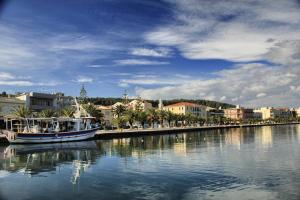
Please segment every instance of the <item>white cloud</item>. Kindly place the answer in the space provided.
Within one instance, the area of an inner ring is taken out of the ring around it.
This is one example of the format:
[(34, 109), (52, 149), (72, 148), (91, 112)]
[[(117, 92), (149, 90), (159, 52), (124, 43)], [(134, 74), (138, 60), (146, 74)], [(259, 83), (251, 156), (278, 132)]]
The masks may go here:
[(220, 101), (224, 101), (228, 98), (226, 96), (222, 96), (220, 99)]
[(29, 81), (0, 81), (0, 85), (5, 86), (32, 86), (35, 84)]
[(107, 65), (102, 65), (97, 64), (93, 65), (89, 65), (86, 67), (91, 68), (101, 68), (110, 67)]
[(18, 87), (23, 86), (27, 87), (28, 86), (55, 86), (59, 84), (61, 83), (55, 81), (43, 82), (34, 82), (30, 80), (28, 80), (32, 77), (27, 77), (17, 76), (7, 72), (0, 72), (0, 85), (5, 86), (14, 86)]
[[(139, 87), (135, 92), (143, 97), (156, 99), (157, 96), (168, 99), (173, 98), (193, 98), (212, 99), (253, 106), (273, 105), (284, 106), (300, 106), (298, 89), (300, 85), (298, 78), (300, 74), (300, 21), (299, 2), (293, 0), (287, 1), (273, 1), (269, 0), (263, 1), (254, 0), (248, 1), (217, 1), (212, 4), (210, 1), (198, 0), (165, 0), (174, 5), (174, 21), (154, 28), (145, 34), (145, 39), (148, 43), (176, 48), (182, 56), (188, 59), (222, 59), (240, 63), (231, 68), (210, 74), (209, 78), (199, 79), (196, 74), (187, 81), (177, 85), (159, 86), (152, 88)], [(261, 60), (268, 61), (275, 64), (259, 64)], [(251, 60), (252, 64), (243, 64)]]
[(118, 65), (164, 65), (169, 64), (169, 62), (161, 61), (150, 60), (142, 59), (126, 59), (122, 60), (115, 60), (115, 63)]
[(85, 76), (78, 76), (76, 80), (74, 80), (74, 82), (81, 83), (92, 83), (94, 81), (93, 78)]
[(171, 46), (177, 48), (185, 58), (192, 59), (222, 59), (234, 61), (254, 61), (266, 58), (263, 56), (268, 53), (271, 48), (275, 47), (277, 43), (289, 40), (299, 40), (300, 30), (300, 19), (299, 4), (295, 1), (276, 1), (276, 3), (270, 0), (262, 1), (255, 0), (251, 1), (217, 1), (213, 3), (201, 0), (174, 0), (176, 1), (167, 0), (169, 3), (174, 4), (175, 9), (174, 13), (176, 21), (168, 24), (164, 24), (145, 34), (145, 38), (149, 43), (157, 45)]
[(256, 96), (257, 98), (264, 97), (268, 94), (264, 93), (258, 93)]
[[(176, 75), (178, 74), (172, 75), (163, 75), (161, 76), (157, 74), (136, 74), (138, 75), (133, 75), (133, 76), (126, 79), (122, 79), (121, 78), (120, 83), (124, 83), (128, 85), (149, 85), (153, 86), (162, 85), (181, 85), (181, 84), (189, 82), (190, 80), (189, 81), (190, 76), (182, 75)], [(180, 78), (180, 81), (177, 79)]]
[(124, 82), (121, 82), (117, 85), (120, 87), (126, 88), (129, 87), (129, 84)]
[(5, 72), (0, 72), (0, 80), (5, 80), (14, 79), (15, 78), (12, 74)]
[(172, 54), (172, 50), (169, 48), (161, 47), (159, 48), (154, 49), (144, 48), (135, 48), (131, 49), (130, 54), (132, 55), (141, 56), (158, 57), (170, 57)]
[[(165, 99), (182, 98), (194, 98), (218, 100), (225, 101), (229, 103), (239, 104), (253, 106), (263, 106), (272, 105), (285, 106), (300, 105), (299, 98), (300, 98), (300, 94), (295, 91), (297, 87), (293, 85), (300, 85), (300, 80), (294, 74), (300, 75), (300, 68), (296, 68), (292, 67), (288, 68), (281, 66), (275, 67), (257, 63), (250, 64), (240, 64), (231, 69), (227, 69), (213, 74), (214, 78), (199, 79), (195, 78), (189, 78), (182, 82), (177, 82), (177, 84), (164, 86), (158, 86), (150, 89), (141, 87), (137, 88), (136, 94), (149, 99), (157, 99), (158, 96)], [(142, 80), (139, 81), (142, 85)], [(132, 80), (132, 82), (138, 82), (136, 81)], [(163, 80), (167, 81), (165, 78)]]

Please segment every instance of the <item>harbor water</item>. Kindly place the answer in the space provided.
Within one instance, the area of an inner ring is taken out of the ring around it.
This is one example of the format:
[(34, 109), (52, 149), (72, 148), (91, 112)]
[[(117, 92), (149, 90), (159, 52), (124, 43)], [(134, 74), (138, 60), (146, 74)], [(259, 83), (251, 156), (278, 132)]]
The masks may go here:
[(16, 200), (105, 199), (192, 199), (248, 199), (267, 199), (296, 200), (300, 199), (300, 125), (284, 125), (280, 126), (273, 126), (208, 130), (203, 130), (198, 132), (180, 133), (165, 135), (147, 136), (130, 138), (53, 144), (0, 146), (0, 200)]

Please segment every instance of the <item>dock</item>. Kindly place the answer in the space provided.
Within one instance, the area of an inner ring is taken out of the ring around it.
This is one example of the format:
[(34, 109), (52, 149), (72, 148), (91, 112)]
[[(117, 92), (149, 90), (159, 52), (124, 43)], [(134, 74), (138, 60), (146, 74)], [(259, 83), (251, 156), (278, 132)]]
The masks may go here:
[[(285, 123), (263, 124), (254, 124), (232, 125), (220, 125), (210, 126), (188, 127), (182, 127), (162, 128), (158, 128), (138, 129), (134, 129), (112, 130), (101, 130), (97, 131), (94, 139), (104, 139), (102, 140), (111, 139), (125, 138), (134, 137), (146, 136), (155, 135), (162, 135), (166, 134), (183, 133), (196, 131), (215, 130), (221, 129), (242, 128), (253, 127), (268, 126), (289, 125), (296, 124), (300, 124), (300, 122), (292, 122), (290, 123)], [(7, 144), (8, 142), (4, 135), (0, 133), (0, 144)]]
[(184, 127), (162, 128), (154, 128), (142, 129), (138, 129), (110, 130), (98, 130), (95, 136), (95, 139), (114, 139), (121, 138), (136, 137), (154, 135), (162, 135), (166, 134), (183, 133), (196, 131), (213, 130), (223, 129), (240, 128), (255, 127), (268, 126), (289, 125), (296, 124), (300, 124), (300, 122), (293, 122), (289, 123), (285, 123), (263, 124), (254, 124), (232, 125), (220, 125), (210, 126), (188, 127)]

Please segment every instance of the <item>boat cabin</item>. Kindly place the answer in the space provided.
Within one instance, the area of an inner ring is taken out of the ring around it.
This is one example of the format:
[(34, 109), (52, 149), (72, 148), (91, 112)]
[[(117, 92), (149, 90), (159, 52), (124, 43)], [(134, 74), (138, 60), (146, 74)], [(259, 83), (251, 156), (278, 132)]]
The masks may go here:
[(22, 118), (6, 117), (5, 120), (6, 130), (8, 130), (12, 131), (16, 133), (50, 133), (69, 132), (73, 132), (85, 130), (89, 130), (96, 127), (92, 123), (93, 117), (77, 118), (26, 118)]

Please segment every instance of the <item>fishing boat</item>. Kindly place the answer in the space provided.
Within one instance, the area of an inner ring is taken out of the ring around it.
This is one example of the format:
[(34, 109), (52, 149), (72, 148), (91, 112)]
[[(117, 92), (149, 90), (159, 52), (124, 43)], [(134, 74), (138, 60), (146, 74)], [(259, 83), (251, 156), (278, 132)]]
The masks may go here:
[(5, 117), (6, 129), (2, 131), (5, 135), (8, 141), (13, 144), (45, 143), (64, 142), (77, 141), (86, 140), (94, 137), (97, 130), (98, 130), (98, 126), (93, 122), (95, 118), (88, 114), (84, 117), (81, 117), (84, 110), (77, 102), (75, 98), (77, 110), (74, 115), (74, 117), (63, 117), (41, 118), (27, 118), (13, 117), (11, 116)]

